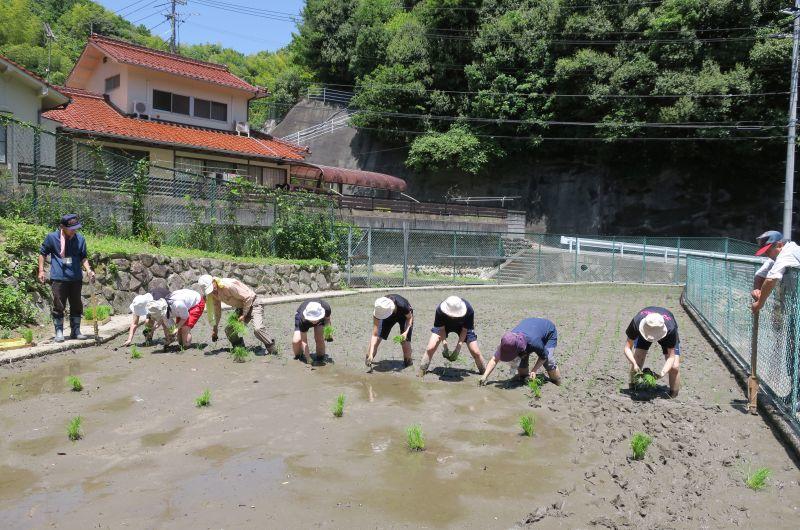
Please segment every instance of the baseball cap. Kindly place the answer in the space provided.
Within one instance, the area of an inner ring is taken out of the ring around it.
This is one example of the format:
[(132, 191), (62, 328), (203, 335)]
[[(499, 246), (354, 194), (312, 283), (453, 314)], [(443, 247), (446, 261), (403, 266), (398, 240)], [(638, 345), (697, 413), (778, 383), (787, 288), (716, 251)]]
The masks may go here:
[(520, 333), (511, 332), (507, 332), (502, 336), (500, 345), (497, 350), (497, 355), (500, 361), (509, 362), (516, 358), (519, 354), (525, 350), (526, 344), (524, 336)]
[(756, 256), (760, 256), (767, 252), (774, 243), (779, 242), (783, 239), (783, 235), (780, 231), (771, 230), (765, 232), (756, 238), (756, 240), (760, 247), (755, 254)]
[(81, 224), (76, 214), (67, 214), (62, 217), (60, 223), (62, 227), (63, 227), (75, 230), (80, 229), (82, 225)]

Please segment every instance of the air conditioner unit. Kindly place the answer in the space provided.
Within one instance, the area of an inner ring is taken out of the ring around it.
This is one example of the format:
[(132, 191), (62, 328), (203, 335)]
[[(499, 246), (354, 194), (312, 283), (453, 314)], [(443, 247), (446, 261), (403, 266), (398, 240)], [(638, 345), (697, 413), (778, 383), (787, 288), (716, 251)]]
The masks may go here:
[(244, 134), (244, 135), (249, 137), (250, 135), (250, 128), (248, 123), (246, 122), (238, 122), (238, 120), (235, 124), (235, 129), (238, 135)]
[(142, 117), (147, 118), (148, 114), (148, 107), (146, 102), (142, 101), (133, 101), (133, 109), (134, 115), (141, 118)]

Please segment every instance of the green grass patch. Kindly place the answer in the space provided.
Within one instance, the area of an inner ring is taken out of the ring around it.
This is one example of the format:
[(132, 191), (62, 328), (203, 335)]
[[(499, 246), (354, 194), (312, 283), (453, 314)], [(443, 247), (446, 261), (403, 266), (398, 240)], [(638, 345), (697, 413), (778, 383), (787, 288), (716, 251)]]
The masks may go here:
[(334, 416), (338, 418), (342, 417), (344, 408), (345, 400), (345, 394), (339, 394), (332, 408), (332, 412)]
[(33, 340), (33, 332), (30, 328), (25, 328), (21, 330), (20, 334), (27, 344), (32, 344)]
[(246, 348), (242, 346), (235, 346), (230, 350), (230, 355), (234, 362), (242, 363), (247, 361), (249, 359), (251, 352)]
[(753, 471), (748, 469), (744, 477), (744, 481), (747, 487), (755, 491), (760, 491), (766, 487), (766, 482), (772, 474), (772, 471), (766, 467), (762, 467)]
[(130, 355), (132, 359), (140, 359), (142, 356), (141, 352), (135, 345), (131, 347), (131, 351)]
[(529, 437), (533, 436), (535, 427), (535, 416), (527, 414), (520, 417), (519, 424), (523, 431), (524, 435)]
[(206, 389), (195, 401), (197, 407), (207, 407), (211, 405), (211, 394), (209, 389)]
[(644, 457), (648, 448), (652, 441), (651, 437), (644, 433), (635, 433), (631, 440), (631, 447), (634, 460), (642, 460)]
[(407, 433), (407, 445), (410, 450), (415, 451), (423, 451), (425, 448), (425, 444), (424, 435), (421, 428), (420, 424), (413, 424), (407, 428), (406, 435)]
[(324, 340), (328, 341), (332, 341), (333, 339), (334, 334), (336, 330), (335, 329), (332, 325), (328, 325), (324, 326), (323, 331)]
[(71, 419), (67, 426), (67, 432), (68, 438), (72, 441), (77, 441), (83, 437), (82, 426), (82, 420), (81, 416), (76, 416)]
[(94, 307), (87, 307), (84, 309), (83, 316), (86, 320), (95, 321), (93, 320), (101, 321), (107, 318), (111, 315), (112, 308), (107, 305), (101, 305)]
[(78, 377), (74, 376), (67, 376), (67, 383), (72, 391), (79, 392), (83, 390), (83, 386), (81, 381)]

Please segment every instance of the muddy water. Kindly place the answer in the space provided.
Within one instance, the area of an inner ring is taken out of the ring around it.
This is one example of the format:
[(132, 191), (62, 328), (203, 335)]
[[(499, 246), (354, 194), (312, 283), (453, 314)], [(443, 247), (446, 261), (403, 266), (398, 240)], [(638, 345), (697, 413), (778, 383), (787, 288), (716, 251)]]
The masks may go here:
[[(400, 349), (387, 341), (380, 346), (381, 370), (364, 374), (363, 359), (369, 322), (361, 317), (372, 296), (337, 299), (333, 305), (337, 337), (327, 351), (336, 362), (311, 370), (287, 356), (259, 356), (244, 364), (232, 363), (226, 355), (206, 355), (221, 344), (177, 355), (157, 354), (157, 348), (142, 348), (145, 357), (135, 363), (109, 348), (92, 348), (0, 369), (0, 386), (0, 520), (3, 528), (88, 527), (166, 528), (445, 527), (509, 528), (539, 508), (565, 502), (563, 510), (545, 509), (542, 527), (642, 526), (638, 511), (644, 509), (655, 527), (746, 526), (751, 518), (777, 528), (785, 527), (800, 502), (796, 469), (760, 420), (743, 422), (724, 407), (737, 390), (698, 334), (679, 316), (685, 348), (685, 388), (680, 401), (636, 403), (620, 392), (618, 374), (626, 369), (618, 353), (628, 312), (653, 303), (675, 308), (674, 291), (636, 288), (548, 288), (466, 294), (479, 313), (479, 343), (486, 356), (511, 320), (536, 313), (559, 322), (559, 361), (569, 386), (544, 385), (541, 400), (531, 400), (525, 389), (504, 384), (508, 369), (498, 369), (499, 384), (480, 389), (470, 361), (452, 366), (434, 358), (434, 372), (421, 380), (400, 365)], [(774, 486), (755, 497), (742, 489), (734, 471), (737, 454), (774, 470)], [(420, 324), (413, 344), (416, 363), (427, 338), (426, 328), (442, 293), (409, 292)], [(628, 436), (639, 429), (653, 433), (652, 461), (631, 464), (627, 459)], [(268, 312), (276, 334), (290, 335), (293, 305), (271, 307)], [(426, 436), (426, 451), (410, 452), (405, 445), (405, 429), (419, 422)], [(69, 443), (63, 427), (77, 413), (84, 417), (84, 440)], [(534, 413), (537, 430), (532, 438), (520, 436), (519, 415)], [(346, 394), (344, 417), (335, 419), (329, 411), (338, 393)], [(64, 381), (67, 375), (80, 375), (86, 391), (70, 393)], [(212, 407), (198, 409), (193, 401), (206, 387), (212, 391)], [(210, 330), (202, 320), (195, 335), (205, 341)], [(710, 377), (717, 383), (707, 397), (702, 382)], [(713, 500), (705, 507), (695, 502), (700, 495)], [(609, 296), (620, 306), (609, 310)]]

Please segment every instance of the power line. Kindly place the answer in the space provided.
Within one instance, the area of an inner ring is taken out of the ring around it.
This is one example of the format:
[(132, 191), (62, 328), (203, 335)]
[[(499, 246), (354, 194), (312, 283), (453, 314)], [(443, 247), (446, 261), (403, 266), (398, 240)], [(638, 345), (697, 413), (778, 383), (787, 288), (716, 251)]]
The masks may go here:
[[(128, 4), (117, 10), (111, 13), (116, 14), (122, 16), (120, 13), (137, 4), (139, 4), (147, 0), (137, 0), (133, 2), (129, 4)], [(159, 0), (154, 0), (157, 1)]]

